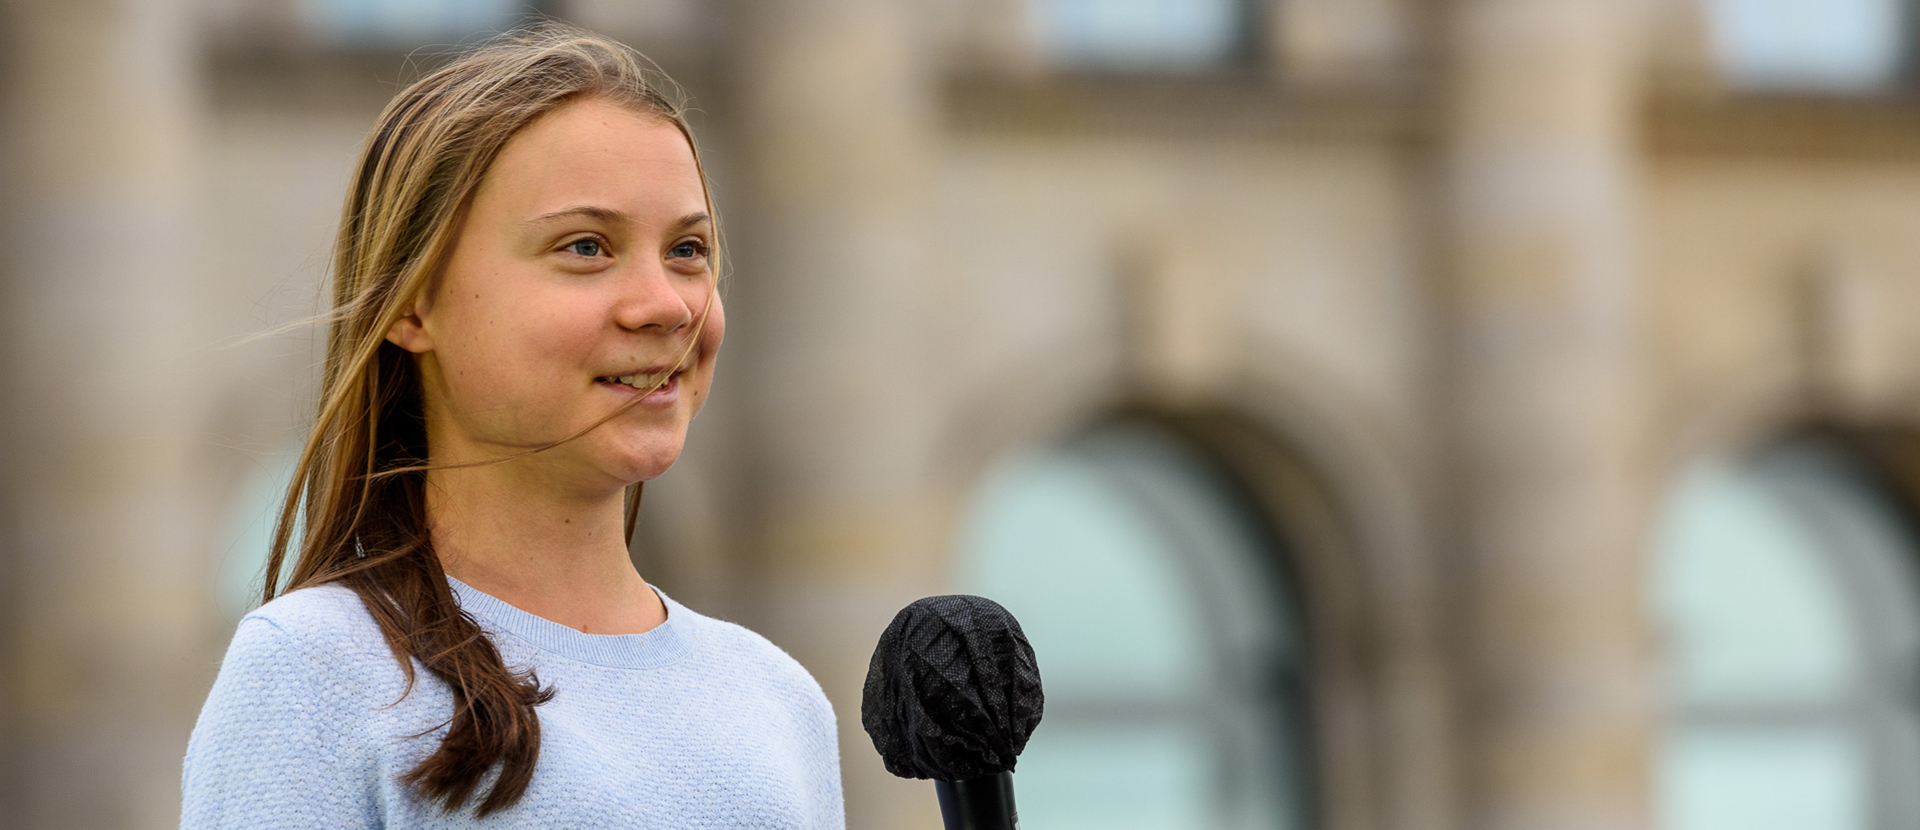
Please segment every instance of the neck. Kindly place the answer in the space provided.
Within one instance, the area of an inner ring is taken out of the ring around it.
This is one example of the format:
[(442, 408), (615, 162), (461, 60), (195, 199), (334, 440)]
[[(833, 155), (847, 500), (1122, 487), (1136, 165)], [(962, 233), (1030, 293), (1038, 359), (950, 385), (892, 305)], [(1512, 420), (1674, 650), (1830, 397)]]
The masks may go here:
[(665, 620), (666, 608), (633, 567), (625, 538), (623, 489), (584, 494), (541, 485), (539, 476), (519, 460), (470, 468), (430, 470), (426, 482), (427, 519), (435, 552), (448, 575), (527, 612), (591, 634), (625, 634), (645, 632)]

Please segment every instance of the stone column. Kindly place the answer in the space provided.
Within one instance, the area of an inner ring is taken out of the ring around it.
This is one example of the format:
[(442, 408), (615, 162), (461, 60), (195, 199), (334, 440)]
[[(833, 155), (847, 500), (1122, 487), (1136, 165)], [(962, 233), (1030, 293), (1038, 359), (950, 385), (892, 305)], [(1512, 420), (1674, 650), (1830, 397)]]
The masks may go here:
[(1451, 370), (1442, 387), (1454, 443), (1442, 486), (1460, 529), (1468, 755), (1464, 769), (1469, 827), (1501, 830), (1646, 827), (1649, 823), (1647, 755), (1654, 726), (1649, 635), (1642, 602), (1645, 510), (1634, 453), (1643, 407), (1636, 220), (1637, 216), (1640, 4), (1615, 0), (1450, 0), (1445, 6), (1440, 237), (1450, 260), (1442, 291)]
[(10, 41), (6, 61), (5, 164), (10, 168), (0, 240), (0, 271), (7, 279), (3, 347), (11, 430), (3, 469), (15, 517), (0, 653), (11, 681), (4, 698), (18, 727), (5, 751), (15, 797), (0, 822), (18, 828), (157, 828), (177, 826), (180, 761), (215, 653), (207, 653), (205, 506), (191, 485), (200, 397), (190, 373), (198, 308), (193, 238), (197, 106), (189, 10), (179, 0), (18, 0), (7, 5)]
[(747, 572), (761, 587), (747, 617), (814, 671), (839, 714), (850, 828), (938, 827), (932, 787), (889, 777), (859, 725), (860, 684), (879, 633), (902, 604), (941, 587), (940, 506), (925, 481), (933, 419), (928, 391), (945, 379), (924, 357), (925, 205), (937, 143), (930, 59), (912, 5), (886, 0), (835, 0), (798, 4), (770, 0), (741, 0), (733, 84), (730, 145), (738, 148), (747, 188), (739, 189), (736, 272), (729, 293), (729, 350), (721, 373), (748, 412), (743, 512), (758, 522)]

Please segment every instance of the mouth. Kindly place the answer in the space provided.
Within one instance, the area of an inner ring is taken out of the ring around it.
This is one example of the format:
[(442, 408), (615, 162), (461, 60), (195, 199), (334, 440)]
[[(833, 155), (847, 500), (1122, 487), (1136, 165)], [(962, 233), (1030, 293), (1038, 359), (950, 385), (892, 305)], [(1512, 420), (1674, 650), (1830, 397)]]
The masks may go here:
[(607, 385), (625, 394), (636, 392), (642, 393), (646, 402), (668, 402), (677, 397), (680, 376), (687, 372), (687, 367), (669, 369), (661, 367), (650, 368), (620, 375), (601, 376), (595, 379), (597, 383)]

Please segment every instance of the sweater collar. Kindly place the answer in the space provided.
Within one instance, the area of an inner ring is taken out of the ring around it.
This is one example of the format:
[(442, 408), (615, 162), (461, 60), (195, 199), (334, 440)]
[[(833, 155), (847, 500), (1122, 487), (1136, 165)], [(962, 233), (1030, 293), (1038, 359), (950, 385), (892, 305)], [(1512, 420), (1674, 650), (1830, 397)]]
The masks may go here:
[(654, 587), (667, 609), (667, 619), (660, 625), (644, 633), (615, 635), (589, 634), (532, 614), (448, 576), (448, 580), (462, 609), (475, 617), (484, 627), (507, 633), (539, 649), (589, 664), (618, 668), (641, 669), (658, 668), (676, 663), (685, 658), (699, 641), (696, 615)]

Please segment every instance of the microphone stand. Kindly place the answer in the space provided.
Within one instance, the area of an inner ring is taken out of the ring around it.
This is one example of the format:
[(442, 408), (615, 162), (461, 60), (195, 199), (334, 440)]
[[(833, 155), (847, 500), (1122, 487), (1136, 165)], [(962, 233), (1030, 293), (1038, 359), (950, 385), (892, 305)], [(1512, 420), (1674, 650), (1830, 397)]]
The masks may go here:
[(960, 781), (934, 780), (935, 787), (943, 818), (945, 830), (1020, 830), (1014, 801), (1012, 772), (1006, 771), (997, 775)]

